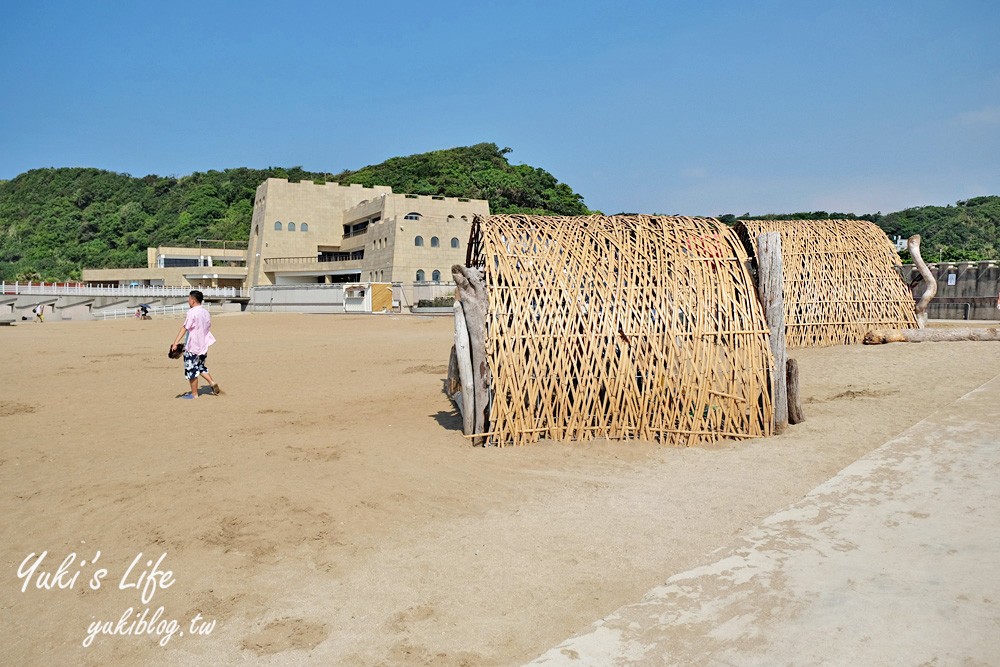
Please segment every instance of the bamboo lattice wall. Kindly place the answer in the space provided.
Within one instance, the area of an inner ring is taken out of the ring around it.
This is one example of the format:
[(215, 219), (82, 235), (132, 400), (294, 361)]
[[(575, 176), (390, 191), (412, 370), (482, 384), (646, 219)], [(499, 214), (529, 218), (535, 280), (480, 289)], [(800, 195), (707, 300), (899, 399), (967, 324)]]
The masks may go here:
[(739, 221), (736, 231), (752, 253), (759, 233), (774, 231), (781, 233), (782, 249), (786, 344), (790, 347), (827, 346), (841, 344), (859, 344), (870, 329), (915, 327), (914, 299), (896, 269), (900, 262), (894, 247), (880, 228), (866, 220)]
[(684, 445), (724, 438), (764, 437), (773, 431), (770, 388), (771, 358), (762, 311), (746, 265), (748, 258), (736, 235), (715, 219), (637, 216), (545, 217), (509, 215), (474, 219), (469, 262), (484, 271), (488, 293), (486, 353), (493, 381), (487, 433), (491, 444), (524, 444), (544, 438), (557, 440), (614, 439), (648, 439)]

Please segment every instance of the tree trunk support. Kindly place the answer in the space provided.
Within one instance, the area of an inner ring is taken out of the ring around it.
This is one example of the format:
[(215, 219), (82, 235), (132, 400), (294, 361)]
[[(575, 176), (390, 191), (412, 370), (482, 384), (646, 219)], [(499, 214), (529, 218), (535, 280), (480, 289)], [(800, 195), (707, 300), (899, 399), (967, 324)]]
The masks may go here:
[(787, 360), (783, 297), (783, 284), (781, 238), (779, 232), (767, 232), (757, 236), (758, 288), (759, 298), (764, 308), (766, 321), (770, 331), (769, 339), (770, 347), (774, 360), (774, 365), (771, 370), (772, 386), (772, 400), (774, 412), (774, 433), (779, 434), (785, 430), (789, 422), (786, 371)]
[(797, 360), (790, 358), (787, 360), (786, 373), (786, 377), (788, 401), (788, 417), (789, 423), (793, 425), (806, 421), (802, 408), (800, 397), (799, 370)]
[(916, 267), (926, 284), (926, 288), (915, 307), (916, 320), (919, 329), (925, 329), (928, 319), (927, 310), (930, 302), (937, 293), (937, 283), (935, 278), (931, 273), (922, 258), (920, 251), (920, 234), (909, 237), (907, 247)]
[[(485, 433), (488, 419), (489, 406), (490, 374), (486, 359), (485, 342), (485, 329), (487, 306), (487, 293), (482, 275), (478, 270), (455, 264), (452, 268), (453, 278), (457, 286), (456, 295), (461, 305), (468, 333), (472, 371), (472, 379), (473, 409), (469, 412), (474, 416), (471, 433), (465, 435)], [(473, 445), (485, 444), (485, 437), (473, 438)]]

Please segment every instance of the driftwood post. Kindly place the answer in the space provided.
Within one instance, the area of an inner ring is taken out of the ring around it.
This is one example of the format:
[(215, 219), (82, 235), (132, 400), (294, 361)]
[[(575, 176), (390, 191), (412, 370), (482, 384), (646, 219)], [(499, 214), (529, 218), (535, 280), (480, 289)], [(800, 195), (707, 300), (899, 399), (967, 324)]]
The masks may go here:
[(919, 329), (925, 329), (928, 318), (927, 311), (930, 302), (936, 294), (937, 288), (937, 282), (922, 259), (920, 251), (920, 234), (909, 237), (907, 247), (916, 267), (923, 278), (926, 288), (915, 307), (916, 320)]
[(788, 399), (788, 420), (790, 424), (797, 424), (806, 420), (802, 409), (800, 397), (799, 372), (797, 360), (790, 358), (787, 360), (786, 373), (786, 379)]
[(460, 407), (463, 420), (463, 433), (467, 435), (474, 433), (474, 381), (469, 336), (462, 305), (460, 301), (456, 300), (453, 306), (453, 310), (455, 318), (455, 344), (453, 349), (458, 369), (460, 388)]
[(994, 327), (986, 327), (984, 328), (925, 329), (872, 330), (867, 333), (864, 339), (865, 344), (870, 345), (900, 342), (938, 342), (961, 341), (1000, 341), (1000, 328)]
[(774, 417), (774, 433), (779, 434), (785, 430), (788, 424), (788, 400), (786, 380), (786, 368), (787, 362), (784, 314), (781, 239), (780, 232), (767, 232), (757, 236), (758, 286), (759, 298), (764, 308), (766, 321), (770, 331), (769, 341), (774, 363), (771, 374), (772, 378)]
[[(485, 351), (485, 328), (487, 305), (487, 295), (484, 281), (479, 271), (460, 265), (454, 265), (451, 271), (457, 287), (456, 293), (461, 304), (469, 339), (473, 379), (474, 408), (471, 412), (474, 416), (472, 434), (485, 432), (489, 406), (489, 394), (490, 380)], [(475, 438), (473, 444), (485, 444), (485, 438)]]

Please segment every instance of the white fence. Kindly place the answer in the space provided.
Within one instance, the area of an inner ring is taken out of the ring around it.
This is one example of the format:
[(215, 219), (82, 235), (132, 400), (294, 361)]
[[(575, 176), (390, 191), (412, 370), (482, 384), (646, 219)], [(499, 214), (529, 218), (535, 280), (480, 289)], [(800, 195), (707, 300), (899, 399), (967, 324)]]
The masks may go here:
[[(87, 296), (138, 297), (158, 298), (186, 297), (193, 288), (187, 287), (101, 285), (66, 284), (24, 283), (16, 282), (12, 283), (0, 282), (0, 294), (23, 295)], [(199, 288), (205, 297), (222, 298), (236, 298), (248, 296), (242, 288), (229, 287), (213, 288)]]
[[(149, 308), (149, 315), (152, 317), (178, 317), (185, 316), (190, 307), (186, 303), (166, 306), (154, 306)], [(103, 320), (136, 318), (137, 308), (129, 308), (127, 309), (118, 309), (114, 310), (100, 311), (93, 313), (94, 318)]]

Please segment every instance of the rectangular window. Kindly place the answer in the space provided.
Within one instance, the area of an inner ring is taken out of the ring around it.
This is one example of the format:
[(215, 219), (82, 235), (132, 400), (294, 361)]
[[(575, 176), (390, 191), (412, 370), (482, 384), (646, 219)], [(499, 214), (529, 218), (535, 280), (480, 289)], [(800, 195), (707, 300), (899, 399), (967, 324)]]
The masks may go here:
[(174, 267), (198, 267), (200, 263), (199, 258), (171, 258), (165, 257), (163, 260), (163, 268)]

